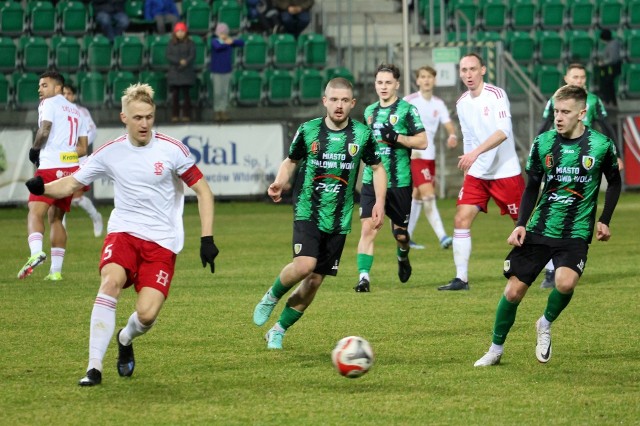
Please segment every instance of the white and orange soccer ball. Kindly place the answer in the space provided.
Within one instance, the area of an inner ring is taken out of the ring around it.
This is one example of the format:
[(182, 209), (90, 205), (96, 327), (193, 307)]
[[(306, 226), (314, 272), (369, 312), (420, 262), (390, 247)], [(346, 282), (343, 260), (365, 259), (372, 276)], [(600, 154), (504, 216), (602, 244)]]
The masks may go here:
[(371, 346), (368, 341), (361, 337), (357, 336), (349, 336), (341, 339), (336, 345), (332, 352), (332, 360), (333, 364), (337, 370), (342, 376), (350, 378), (357, 378), (367, 373), (372, 366), (374, 361), (374, 355)]

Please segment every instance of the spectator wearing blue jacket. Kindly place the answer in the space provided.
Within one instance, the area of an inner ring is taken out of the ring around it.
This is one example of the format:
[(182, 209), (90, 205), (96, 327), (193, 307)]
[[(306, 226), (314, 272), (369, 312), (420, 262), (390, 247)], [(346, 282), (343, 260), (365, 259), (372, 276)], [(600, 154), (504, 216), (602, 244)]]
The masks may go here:
[(157, 33), (160, 34), (165, 34), (167, 24), (170, 24), (171, 30), (179, 20), (179, 13), (176, 5), (173, 0), (145, 0), (144, 7), (144, 19), (150, 21), (155, 21)]
[(214, 97), (214, 120), (220, 122), (225, 122), (230, 120), (227, 112), (229, 99), (229, 88), (233, 67), (233, 48), (245, 46), (243, 39), (236, 39), (229, 36), (229, 26), (225, 23), (221, 22), (216, 25), (215, 36), (211, 41), (211, 60), (209, 66), (212, 80)]

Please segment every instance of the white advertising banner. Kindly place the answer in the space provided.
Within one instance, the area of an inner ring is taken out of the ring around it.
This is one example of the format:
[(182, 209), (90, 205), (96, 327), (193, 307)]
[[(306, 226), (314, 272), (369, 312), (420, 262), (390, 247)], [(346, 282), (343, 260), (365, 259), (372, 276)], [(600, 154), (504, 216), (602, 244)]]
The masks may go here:
[[(195, 161), (216, 196), (242, 196), (266, 194), (268, 186), (273, 180), (283, 159), (283, 127), (279, 124), (231, 124), (222, 126), (208, 125), (157, 126), (155, 130), (180, 140), (188, 146)], [(113, 199), (113, 184), (106, 179), (99, 179), (93, 184), (94, 198), (99, 199)], [(123, 127), (118, 128), (99, 128), (98, 133), (93, 149), (125, 133)], [(196, 195), (188, 187), (185, 195)]]
[(2, 129), (0, 132), (0, 203), (14, 204), (15, 203), (26, 203), (28, 200), (29, 193), (24, 183), (34, 175), (35, 168), (30, 162), (28, 158), (29, 149), (32, 146), (33, 134), (32, 130), (18, 130)]

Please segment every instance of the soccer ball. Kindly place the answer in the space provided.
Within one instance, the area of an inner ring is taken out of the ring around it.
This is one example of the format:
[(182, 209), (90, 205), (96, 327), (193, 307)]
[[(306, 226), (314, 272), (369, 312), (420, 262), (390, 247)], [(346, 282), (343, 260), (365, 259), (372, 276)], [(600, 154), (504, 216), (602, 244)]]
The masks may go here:
[(361, 337), (357, 336), (348, 336), (340, 340), (332, 351), (332, 360), (333, 364), (337, 370), (342, 376), (350, 378), (357, 378), (367, 373), (373, 364), (374, 358), (373, 352), (371, 346), (368, 341)]

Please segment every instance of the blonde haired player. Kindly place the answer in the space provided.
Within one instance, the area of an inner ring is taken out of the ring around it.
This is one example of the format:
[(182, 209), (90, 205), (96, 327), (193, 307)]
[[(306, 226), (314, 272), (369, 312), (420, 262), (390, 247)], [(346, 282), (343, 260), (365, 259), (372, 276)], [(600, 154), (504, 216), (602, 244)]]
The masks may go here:
[(132, 376), (135, 364), (132, 340), (148, 332), (154, 324), (171, 286), (177, 253), (183, 248), (184, 234), (182, 218), (184, 199), (184, 184), (188, 185), (197, 195), (201, 226), (201, 238), (200, 255), (203, 266), (210, 264), (212, 274), (218, 250), (213, 241), (213, 221), (214, 213), (213, 194), (191, 156), (188, 148), (178, 140), (152, 130), (154, 122), (156, 106), (153, 100), (153, 90), (148, 84), (135, 84), (126, 89), (122, 101), (121, 119), (128, 133), (103, 145), (92, 154), (82, 168), (72, 175), (46, 185), (37, 177), (28, 181), (27, 186), (32, 193), (57, 198), (67, 197), (75, 191), (101, 177), (107, 177), (114, 182), (114, 209), (111, 214), (100, 260), (101, 283), (91, 314), (89, 345), (89, 360), (86, 376), (79, 381), (79, 386), (95, 386), (102, 382), (103, 359), (115, 329), (117, 301), (123, 289), (133, 285), (138, 295), (135, 312), (130, 316), (126, 325), (116, 334), (119, 351), (117, 369), (119, 376)]

